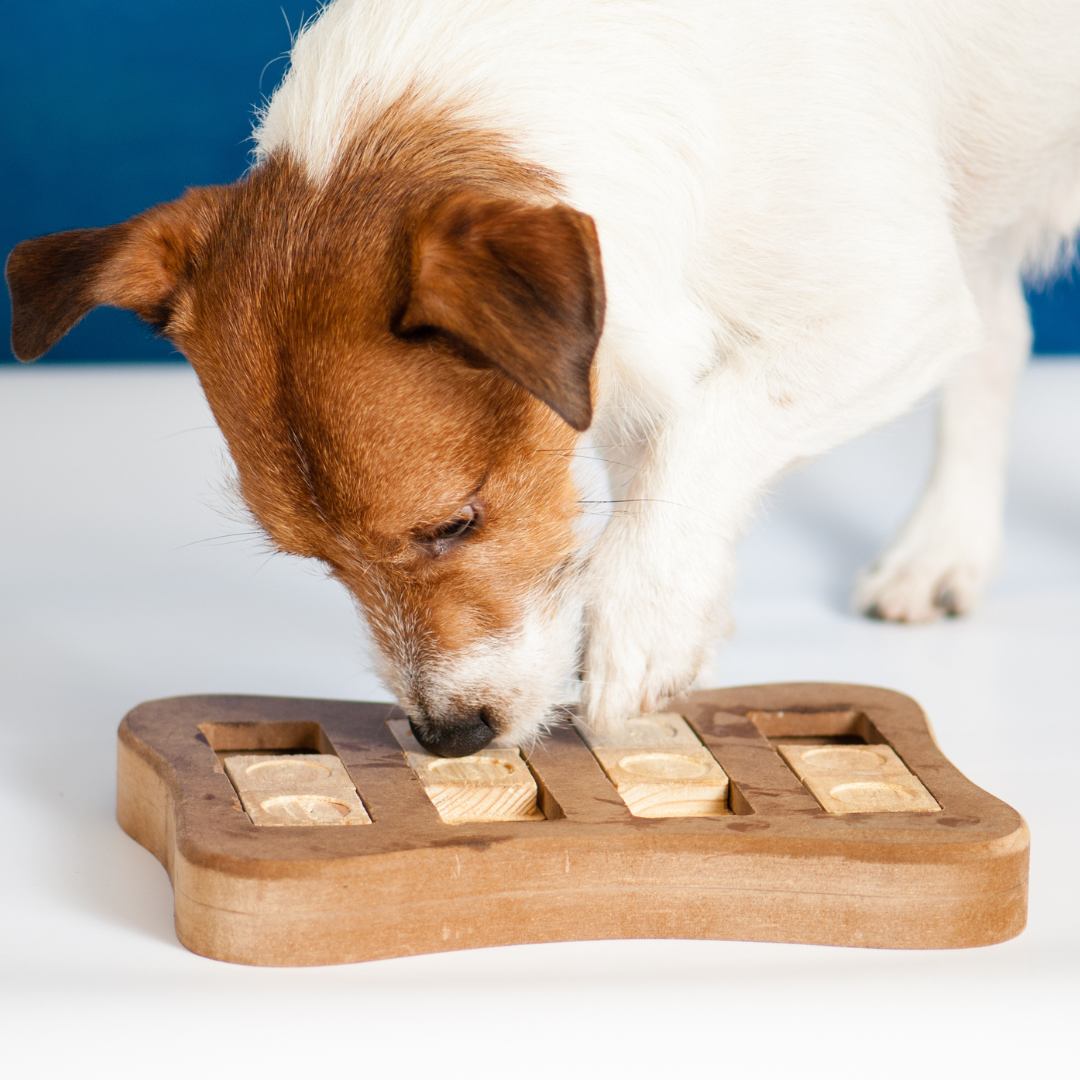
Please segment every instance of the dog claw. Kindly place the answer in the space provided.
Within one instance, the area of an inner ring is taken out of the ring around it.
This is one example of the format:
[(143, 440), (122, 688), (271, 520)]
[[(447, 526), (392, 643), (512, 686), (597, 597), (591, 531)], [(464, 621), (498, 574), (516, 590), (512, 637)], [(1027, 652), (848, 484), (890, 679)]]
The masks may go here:
[(956, 593), (951, 587), (945, 587), (938, 592), (935, 598), (935, 606), (941, 610), (947, 617), (957, 617), (963, 614), (963, 609)]

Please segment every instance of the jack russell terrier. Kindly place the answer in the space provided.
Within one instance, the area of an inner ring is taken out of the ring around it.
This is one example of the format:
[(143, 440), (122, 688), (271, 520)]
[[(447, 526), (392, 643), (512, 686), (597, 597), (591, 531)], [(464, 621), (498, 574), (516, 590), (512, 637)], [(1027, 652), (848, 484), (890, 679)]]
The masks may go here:
[[(942, 387), (939, 460), (917, 512), (857, 590), (861, 608), (886, 619), (917, 622), (976, 603), (998, 556), (1009, 398), (1031, 341), (1020, 277), (1048, 275), (1069, 260), (1080, 214), (1080, 7), (1075, 0), (418, 0), (335, 0), (297, 36), (286, 77), (258, 119), (254, 167), (234, 185), (196, 189), (123, 223), (24, 241), (7, 261), (16, 356), (37, 358), (97, 304), (133, 309), (190, 358), (231, 450), (243, 499), (277, 549), (321, 560), (354, 596), (368, 620), (383, 673), (425, 748), (451, 757), (536, 736), (577, 669), (589, 722), (600, 728), (655, 707), (692, 684), (726, 628), (734, 544), (762, 490), (784, 469), (896, 416), (933, 388)], [(631, 478), (614, 477), (620, 510), (591, 541), (583, 531), (573, 459), (584, 431)]]

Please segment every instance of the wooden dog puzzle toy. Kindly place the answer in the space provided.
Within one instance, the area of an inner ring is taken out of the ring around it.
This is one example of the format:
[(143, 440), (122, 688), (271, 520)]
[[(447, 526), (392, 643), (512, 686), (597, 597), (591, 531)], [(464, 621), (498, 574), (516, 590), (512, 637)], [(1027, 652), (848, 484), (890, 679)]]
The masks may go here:
[(668, 712), (631, 719), (616, 733), (594, 733), (578, 720), (559, 725), (531, 751), (489, 749), (461, 759), (437, 758), (420, 748), (398, 708), (387, 704), (233, 696), (183, 697), (141, 704), (125, 718), (119, 730), (118, 817), (121, 827), (165, 864), (174, 887), (176, 931), (183, 945), (207, 957), (262, 966), (327, 964), (503, 944), (615, 938), (727, 939), (901, 948), (953, 948), (997, 943), (1019, 934), (1025, 924), (1029, 838), (1019, 813), (969, 782), (940, 752), (918, 704), (895, 691), (838, 684), (789, 684), (695, 692), (670, 704)]

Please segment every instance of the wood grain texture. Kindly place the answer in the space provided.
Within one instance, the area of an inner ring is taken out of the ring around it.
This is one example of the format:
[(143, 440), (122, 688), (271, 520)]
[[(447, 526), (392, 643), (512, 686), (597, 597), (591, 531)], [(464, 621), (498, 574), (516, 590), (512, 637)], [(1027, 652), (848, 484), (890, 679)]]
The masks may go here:
[(407, 720), (390, 720), (387, 725), (404, 752), (409, 763), (443, 822), (453, 824), (543, 819), (543, 815), (537, 805), (537, 784), (517, 749), (486, 749), (465, 757), (445, 758), (426, 752), (413, 735)]
[[(698, 692), (674, 703), (730, 777), (732, 814), (715, 818), (636, 818), (629, 813), (582, 739), (566, 724), (526, 756), (545, 819), (445, 825), (385, 723), (402, 715), (393, 706), (331, 701), (219, 696), (169, 699), (140, 705), (120, 724), (117, 815), (123, 828), (163, 861), (173, 882), (178, 937), (191, 950), (219, 959), (263, 965), (321, 964), (513, 943), (632, 937), (712, 938), (909, 948), (965, 947), (999, 942), (1021, 932), (1026, 915), (1029, 834), (1019, 814), (965, 779), (936, 748), (917, 703), (889, 690), (829, 684), (791, 684)], [(244, 813), (218, 758), (225, 751), (254, 754), (277, 750), (337, 754), (371, 813), (372, 825), (356, 828), (259, 828)], [(890, 746), (940, 805), (941, 811), (827, 814), (804, 788), (771, 743), (811, 740)]]
[(607, 777), (633, 816), (646, 818), (705, 817), (728, 814), (729, 779), (683, 718), (675, 713), (659, 713), (626, 720), (618, 729), (597, 733), (579, 720), (572, 721), (575, 729), (592, 751)]
[(823, 808), (830, 813), (876, 812), (932, 812), (942, 809), (921, 783), (907, 768), (890, 747), (883, 745), (790, 744), (777, 742), (776, 749)]
[(222, 764), (252, 822), (258, 826), (283, 827), (338, 826), (370, 824), (370, 819), (343, 765), (335, 754), (258, 755), (232, 755), (223, 757)]
[(649, 818), (675, 818), (725, 815), (730, 813), (728, 805), (728, 778), (705, 748), (681, 748), (677, 751), (638, 747), (629, 750), (597, 749), (594, 754), (633, 816)]
[(677, 713), (663, 712), (628, 719), (618, 728), (609, 731), (599, 732), (594, 731), (580, 719), (573, 719), (573, 727), (591, 749), (630, 749), (643, 747), (673, 749), (679, 747), (699, 748), (702, 744), (684, 718)]

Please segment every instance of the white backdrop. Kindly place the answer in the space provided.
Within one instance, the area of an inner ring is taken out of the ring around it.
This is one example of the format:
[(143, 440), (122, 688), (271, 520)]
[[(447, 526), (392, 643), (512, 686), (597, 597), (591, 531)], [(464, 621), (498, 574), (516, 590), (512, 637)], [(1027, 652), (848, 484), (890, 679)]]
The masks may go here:
[(908, 953), (720, 942), (633, 941), (513, 947), (319, 969), (246, 969), (193, 956), (177, 944), (171, 925), (172, 895), (164, 870), (113, 821), (115, 728), (125, 711), (140, 700), (183, 693), (232, 692), (385, 699), (365, 660), (363, 636), (345, 594), (311, 567), (260, 553), (259, 544), (218, 513), (222, 449), (192, 372), (182, 366), (0, 368), (0, 815), (4, 835), (0, 908), (0, 1059), (11, 1077), (189, 1077), (197, 1070), (262, 1078), (431, 1074), (435, 1076), (756, 1076), (995, 1077), (1076, 1075), (1072, 1033), (1080, 997), (1077, 678), (1080, 635), (1080, 364), (1041, 363), (1023, 383), (1016, 433), (1007, 558), (1001, 577), (978, 615), (925, 628), (865, 622), (847, 612), (849, 583), (910, 509), (929, 461), (930, 419), (925, 409), (784, 479), (743, 545), (735, 640), (720, 653), (723, 684), (809, 679), (872, 683), (903, 690), (923, 702), (946, 754), (971, 778), (1024, 813), (1033, 833), (1030, 926), (1012, 943), (969, 952)]

